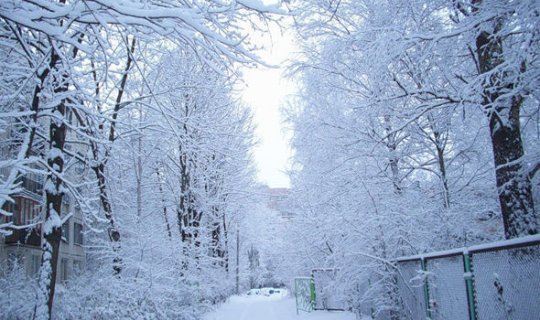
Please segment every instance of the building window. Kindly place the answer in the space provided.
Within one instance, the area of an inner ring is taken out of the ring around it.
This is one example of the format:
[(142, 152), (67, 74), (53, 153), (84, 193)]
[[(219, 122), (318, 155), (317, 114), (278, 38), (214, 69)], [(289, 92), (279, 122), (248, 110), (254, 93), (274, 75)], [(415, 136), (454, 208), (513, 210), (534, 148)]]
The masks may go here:
[(83, 266), (82, 261), (78, 260), (73, 260), (73, 274), (78, 275), (82, 274), (83, 270)]
[(14, 216), (13, 222), (17, 225), (25, 225), (33, 223), (38, 215), (39, 215), (40, 207), (38, 202), (31, 199), (26, 198), (22, 197), (17, 197), (16, 199), (17, 203), (17, 207), (21, 210)]
[(69, 218), (62, 226), (62, 239), (63, 241), (68, 243), (69, 244), (69, 225)]
[(68, 259), (64, 258), (62, 258), (60, 262), (60, 279), (63, 283), (64, 282), (68, 280)]
[(26, 175), (21, 177), (22, 181), (22, 185), (24, 189), (35, 194), (41, 194), (43, 190), (43, 185), (40, 180), (42, 179), (38, 176), (34, 174), (28, 174)]
[[(63, 200), (61, 207), (61, 215), (63, 216), (69, 214), (69, 204), (64, 203), (64, 202)], [(65, 194), (63, 199), (64, 199), (67, 194)]]
[(15, 221), (17, 209), (17, 204), (16, 202), (6, 201), (5, 202), (2, 208), (3, 211), (8, 212), (12, 214), (13, 215), (9, 217), (7, 216), (2, 216), (2, 220), (0, 220), (4, 223)]
[[(67, 212), (67, 208), (71, 202), (71, 198), (69, 194), (67, 193), (65, 193), (62, 198), (62, 203), (63, 205), (62, 212)], [(64, 211), (65, 209), (66, 211)]]
[(74, 243), (79, 245), (83, 245), (83, 227), (82, 225), (78, 223), (74, 223)]
[(39, 272), (41, 261), (41, 256), (37, 255), (32, 255), (31, 266), (31, 275), (37, 275)]

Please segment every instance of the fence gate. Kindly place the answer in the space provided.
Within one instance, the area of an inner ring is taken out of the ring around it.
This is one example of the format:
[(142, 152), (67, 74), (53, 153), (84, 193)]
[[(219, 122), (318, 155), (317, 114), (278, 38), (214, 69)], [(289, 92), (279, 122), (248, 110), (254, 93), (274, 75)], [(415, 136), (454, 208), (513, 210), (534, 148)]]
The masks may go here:
[(295, 294), (297, 314), (302, 311), (310, 312), (314, 310), (316, 297), (315, 290), (314, 281), (312, 277), (299, 277), (295, 279)]

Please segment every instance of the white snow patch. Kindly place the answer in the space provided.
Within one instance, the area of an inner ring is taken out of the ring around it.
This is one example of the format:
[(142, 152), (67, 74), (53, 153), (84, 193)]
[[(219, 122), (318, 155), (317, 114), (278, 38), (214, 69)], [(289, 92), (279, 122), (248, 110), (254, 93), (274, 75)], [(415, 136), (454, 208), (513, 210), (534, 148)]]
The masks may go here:
[(57, 193), (56, 189), (56, 185), (55, 184), (51, 179), (47, 179), (46, 184), (45, 182), (44, 188), (45, 192), (50, 193), (48, 194), (53, 194), (53, 195)]
[(62, 226), (63, 222), (62, 220), (56, 211), (52, 208), (52, 204), (51, 204), (49, 212), (50, 212), (50, 215), (43, 225), (43, 230), (44, 234), (51, 234), (54, 227), (55, 228), (59, 228)]
[(280, 8), (279, 4), (266, 4), (262, 1), (258, 0), (237, 0), (238, 4), (239, 3), (247, 8), (258, 11), (262, 13), (269, 13), (285, 15), (288, 13), (286, 11)]
[(53, 160), (56, 158), (62, 158), (63, 160), (63, 155), (62, 151), (58, 148), (54, 147), (52, 147), (49, 151), (47, 158), (47, 160)]

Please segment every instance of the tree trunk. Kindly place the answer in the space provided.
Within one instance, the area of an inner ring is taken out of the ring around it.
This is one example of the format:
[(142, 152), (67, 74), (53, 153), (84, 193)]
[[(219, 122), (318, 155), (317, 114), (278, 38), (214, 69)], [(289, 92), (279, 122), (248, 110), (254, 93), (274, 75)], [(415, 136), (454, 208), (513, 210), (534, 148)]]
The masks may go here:
[(496, 179), (506, 238), (511, 238), (538, 233), (537, 219), (533, 201), (531, 182), (522, 166), (523, 149), (519, 123), (510, 127), (503, 127), (496, 123), (499, 122), (492, 116), (490, 120), (490, 129), (492, 140), (492, 145), (496, 170)]
[[(177, 213), (178, 217), (178, 224), (184, 249), (185, 256), (189, 255), (188, 249), (193, 251), (194, 257), (197, 262), (199, 255), (198, 249), (201, 244), (199, 237), (200, 233), (200, 224), (203, 213), (196, 208), (196, 196), (192, 190), (192, 182), (191, 170), (195, 170), (196, 159), (192, 159), (196, 154), (188, 154), (189, 150), (185, 150), (180, 142), (179, 147), (180, 185), (180, 195)], [(191, 105), (186, 101), (183, 109), (186, 118), (190, 117), (190, 111)], [(183, 126), (185, 137), (191, 137), (190, 129), (186, 122)], [(188, 94), (183, 94), (187, 101), (189, 98)]]
[[(36, 314), (36, 318), (41, 319), (51, 319), (57, 274), (57, 269), (62, 225), (60, 216), (63, 196), (63, 182), (61, 176), (63, 175), (64, 165), (63, 153), (65, 142), (67, 127), (65, 123), (66, 110), (65, 99), (62, 99), (53, 109), (51, 113), (57, 115), (57, 118), (52, 118), (49, 128), (49, 153), (47, 158), (47, 162), (49, 174), (46, 179), (45, 186), (45, 221), (43, 227), (43, 231), (42, 258), (38, 284), (39, 288)], [(49, 66), (56, 86), (54, 93), (60, 95), (68, 90), (67, 80), (65, 75), (53, 74), (59, 71), (56, 69), (60, 59), (57, 53), (53, 49)]]
[[(105, 174), (105, 170), (109, 156), (109, 149), (106, 149), (103, 159), (100, 154), (98, 145), (92, 142), (92, 151), (96, 165), (92, 168), (96, 176), (98, 184), (100, 202), (105, 216), (109, 223), (108, 235), (111, 242), (114, 256), (113, 261), (113, 272), (117, 275), (121, 273), (123, 263), (120, 254), (121, 244), (120, 240), (121, 236), (115, 221), (109, 195), (107, 189), (107, 183)], [(135, 51), (136, 43), (136, 39), (134, 36), (128, 49), (126, 64), (121, 80), (119, 89), (117, 94), (113, 111), (111, 123), (109, 131), (108, 141), (112, 144), (116, 138), (115, 131), (118, 114), (121, 108), (121, 104), (126, 88), (129, 71), (133, 62), (133, 55)], [(96, 95), (99, 94), (99, 87), (96, 83)], [(95, 70), (94, 75), (95, 78)]]
[(113, 263), (113, 268), (114, 274), (119, 274), (122, 269), (122, 260), (120, 257), (119, 252), (121, 248), (120, 241), (120, 233), (117, 227), (113, 216), (113, 212), (106, 186), (105, 167), (104, 163), (99, 163), (97, 166), (93, 167), (94, 172), (98, 180), (99, 196), (102, 208), (103, 208), (105, 217), (109, 221), (108, 235), (111, 242), (114, 254)]
[(240, 250), (240, 242), (239, 229), (237, 226), (236, 239), (236, 267), (235, 271), (236, 277), (235, 276), (236, 288), (236, 294), (239, 294), (239, 266), (240, 258), (239, 260)]
[(389, 157), (388, 158), (391, 171), (391, 179), (394, 187), (394, 191), (397, 195), (402, 193), (402, 189), (399, 174), (399, 159), (397, 155), (397, 147), (398, 143), (397, 134), (399, 133), (393, 131), (391, 123), (390, 116), (386, 115), (384, 117), (384, 126), (387, 137), (385, 143), (389, 153)]
[[(444, 208), (449, 208), (450, 206), (450, 194), (448, 184), (448, 180), (446, 171), (446, 167), (444, 155), (444, 148), (439, 145), (436, 145), (437, 156), (440, 175), (441, 175), (441, 179), (443, 191), (443, 204)], [(436, 135), (436, 139), (438, 139), (437, 137)]]
[(480, 74), (492, 73), (485, 80), (483, 84), (483, 100), (482, 105), (488, 117), (496, 172), (496, 178), (499, 200), (503, 219), (506, 238), (513, 238), (538, 233), (537, 218), (533, 202), (531, 182), (522, 164), (524, 152), (520, 128), (520, 110), (525, 97), (514, 90), (515, 84), (511, 81), (517, 81), (517, 75), (513, 76), (495, 69), (504, 63), (502, 38), (497, 34), (501, 29), (503, 21), (499, 18), (492, 22), (492, 31), (481, 31), (476, 38), (476, 51)]
[(229, 257), (228, 238), (228, 231), (226, 223), (225, 215), (222, 216), (223, 228), (224, 250), (223, 256), (225, 270), (228, 274), (229, 270)]
[(444, 155), (448, 133), (446, 130), (441, 132), (441, 130), (437, 129), (436, 124), (431, 114), (428, 114), (427, 118), (429, 122), (429, 125), (433, 135), (432, 139), (430, 138), (434, 145), (435, 146), (437, 159), (442, 186), (443, 204), (444, 208), (450, 208), (450, 193), (448, 185), (448, 180), (446, 166), (445, 155)]
[(156, 171), (158, 183), (158, 186), (161, 197), (161, 201), (163, 210), (164, 221), (165, 221), (167, 233), (170, 240), (172, 240), (172, 236), (170, 224), (168, 218), (167, 209), (164, 192), (163, 190), (161, 172), (160, 174), (159, 168), (156, 167)]

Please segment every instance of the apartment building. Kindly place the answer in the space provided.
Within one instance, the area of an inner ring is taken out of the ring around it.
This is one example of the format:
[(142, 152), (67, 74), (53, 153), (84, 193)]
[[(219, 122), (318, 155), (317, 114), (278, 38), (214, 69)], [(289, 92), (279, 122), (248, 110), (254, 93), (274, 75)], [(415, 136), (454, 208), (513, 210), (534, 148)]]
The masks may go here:
[[(40, 267), (43, 238), (43, 234), (40, 222), (41, 209), (43, 202), (43, 177), (33, 173), (29, 173), (19, 178), (22, 187), (22, 191), (12, 196), (13, 202), (5, 202), (3, 209), (13, 214), (11, 217), (3, 217), (2, 224), (11, 221), (15, 227), (10, 235), (4, 236), (0, 235), (0, 266), (5, 269), (17, 264), (24, 267), (28, 276), (36, 275)], [(63, 201), (62, 212), (62, 218), (71, 212), (72, 216), (62, 226), (62, 239), (59, 252), (58, 277), (59, 281), (65, 281), (84, 270), (86, 261), (84, 245), (84, 236), (83, 219), (80, 211), (70, 196), (66, 194)], [(4, 180), (9, 171), (4, 168), (0, 173), (0, 177)]]
[[(2, 210), (12, 213), (11, 217), (0, 215), (0, 224), (11, 222), (15, 228), (10, 228), (11, 235), (0, 235), (0, 271), (16, 264), (24, 267), (28, 276), (36, 275), (40, 267), (42, 251), (41, 249), (44, 239), (41, 225), (42, 207), (44, 203), (44, 176), (37, 170), (25, 173), (18, 178), (20, 185), (20, 191), (15, 194), (10, 195), (13, 201), (5, 201)], [(66, 193), (63, 198), (61, 217), (65, 217), (71, 213), (71, 217), (64, 223), (62, 230), (62, 241), (60, 245), (57, 279), (64, 282), (84, 270), (86, 263), (86, 256), (84, 244), (84, 225), (81, 211), (70, 194)], [(4, 122), (0, 131), (0, 160), (16, 159), (26, 128), (19, 119), (14, 118), (11, 122)], [(44, 140), (35, 139), (33, 146), (33, 153), (42, 153), (47, 148)], [(6, 181), (12, 169), (10, 165), (5, 165), (6, 161), (0, 169), (0, 181)], [(41, 125), (47, 127), (48, 123), (42, 121)], [(71, 139), (74, 134), (70, 132), (67, 137)], [(67, 177), (75, 173), (66, 172)], [(40, 169), (36, 164), (32, 169)], [(76, 169), (78, 165), (70, 166)], [(73, 149), (78, 146), (69, 146)]]

